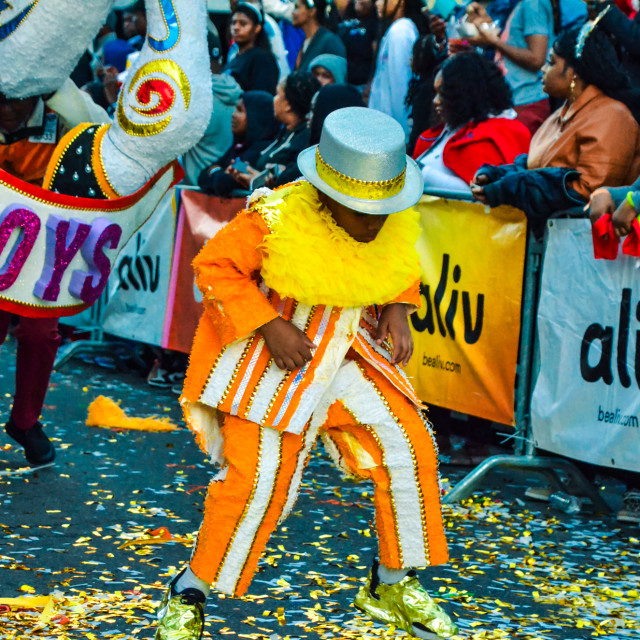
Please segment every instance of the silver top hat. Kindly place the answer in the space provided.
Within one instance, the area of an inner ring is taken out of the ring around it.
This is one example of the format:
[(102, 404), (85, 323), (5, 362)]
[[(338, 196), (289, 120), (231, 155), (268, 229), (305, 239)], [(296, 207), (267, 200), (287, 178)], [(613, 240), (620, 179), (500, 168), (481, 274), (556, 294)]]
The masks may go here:
[(298, 167), (305, 178), (317, 188), (331, 198), (352, 209), (362, 213), (384, 215), (404, 210), (416, 204), (423, 192), (423, 181), (421, 172), (415, 162), (405, 154), (405, 135), (401, 125), (388, 115), (371, 109), (359, 107), (348, 107), (332, 112), (324, 122), (319, 145), (312, 146), (298, 155)]

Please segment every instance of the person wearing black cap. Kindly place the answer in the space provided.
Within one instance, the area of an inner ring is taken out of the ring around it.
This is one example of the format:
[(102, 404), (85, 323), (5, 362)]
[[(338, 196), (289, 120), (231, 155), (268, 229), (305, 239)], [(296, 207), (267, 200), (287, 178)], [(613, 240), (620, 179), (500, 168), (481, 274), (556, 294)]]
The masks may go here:
[(338, 109), (346, 107), (365, 107), (360, 91), (352, 85), (341, 83), (339, 84), (330, 84), (322, 87), (314, 97), (308, 119), (310, 132), (310, 139), (309, 144), (314, 145), (319, 143), (321, 133), (324, 122), (328, 115)]
[(231, 30), (233, 39), (238, 46), (238, 55), (225, 65), (224, 72), (234, 77), (244, 91), (261, 90), (274, 95), (279, 77), (279, 68), (271, 50), (268, 37), (263, 28), (264, 21), (262, 12), (256, 6), (242, 2), (237, 5), (231, 20)]

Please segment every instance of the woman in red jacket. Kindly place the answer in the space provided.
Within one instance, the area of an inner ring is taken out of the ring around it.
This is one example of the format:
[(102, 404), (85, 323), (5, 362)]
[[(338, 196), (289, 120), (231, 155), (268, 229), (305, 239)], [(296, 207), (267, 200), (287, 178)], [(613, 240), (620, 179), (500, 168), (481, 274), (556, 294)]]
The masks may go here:
[(469, 191), (469, 184), (479, 167), (486, 163), (511, 163), (517, 155), (528, 152), (531, 135), (527, 128), (515, 119), (516, 114), (512, 107), (511, 89), (495, 64), (475, 52), (464, 52), (450, 57), (443, 65), (434, 82), (435, 93), (434, 108), (443, 123), (424, 132), (417, 140), (413, 156), (421, 167), (425, 183), (425, 189), (445, 189), (451, 191)]

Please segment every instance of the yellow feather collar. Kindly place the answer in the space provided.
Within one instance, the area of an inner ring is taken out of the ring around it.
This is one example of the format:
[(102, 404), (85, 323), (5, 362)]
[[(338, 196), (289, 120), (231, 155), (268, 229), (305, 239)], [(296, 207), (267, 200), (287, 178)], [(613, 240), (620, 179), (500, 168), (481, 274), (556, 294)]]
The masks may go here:
[(291, 297), (300, 302), (312, 305), (321, 304), (342, 307), (356, 307), (390, 302), (411, 286), (419, 277), (419, 259), (415, 246), (420, 230), (417, 211), (410, 209), (390, 215), (375, 240), (369, 243), (359, 243), (337, 225), (327, 208), (319, 201), (316, 189), (307, 182), (301, 181), (260, 198), (249, 206), (260, 213), (272, 232), (265, 237), (263, 245), (264, 257), (261, 274), (266, 284), (283, 297)]

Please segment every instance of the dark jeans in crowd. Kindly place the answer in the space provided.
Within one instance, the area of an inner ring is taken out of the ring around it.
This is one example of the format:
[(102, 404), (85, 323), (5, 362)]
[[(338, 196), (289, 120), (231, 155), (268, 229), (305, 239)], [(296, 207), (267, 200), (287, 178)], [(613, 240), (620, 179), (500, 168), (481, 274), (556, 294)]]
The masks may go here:
[[(41, 413), (56, 355), (61, 339), (58, 329), (58, 318), (31, 318), (20, 316), (19, 323), (14, 332), (17, 342), (16, 383), (16, 389), (11, 417), (17, 428), (26, 431), (35, 425)], [(4, 343), (14, 314), (0, 310), (0, 344)]]

